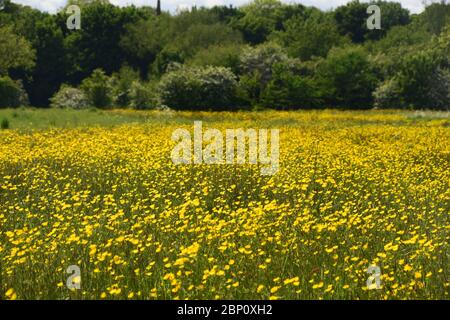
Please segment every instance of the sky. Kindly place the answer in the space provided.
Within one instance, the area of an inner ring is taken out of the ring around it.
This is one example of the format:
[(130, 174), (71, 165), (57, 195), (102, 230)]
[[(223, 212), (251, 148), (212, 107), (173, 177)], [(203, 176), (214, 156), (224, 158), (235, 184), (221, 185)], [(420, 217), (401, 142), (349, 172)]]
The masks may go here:
[[(194, 5), (210, 7), (216, 5), (227, 5), (231, 4), (238, 6), (249, 2), (251, 0), (161, 0), (163, 10), (175, 11), (177, 7), (182, 7)], [(64, 6), (67, 0), (11, 0), (13, 2), (34, 7), (44, 11), (52, 12), (53, 13)], [(286, 3), (301, 3), (305, 5), (317, 7), (324, 10), (333, 9), (350, 1), (348, 0), (281, 0)], [(402, 3), (403, 7), (409, 9), (411, 13), (420, 13), (423, 9), (422, 0), (394, 0)], [(156, 6), (157, 0), (110, 0), (111, 3), (115, 5), (126, 5), (133, 4), (137, 6), (144, 5)]]

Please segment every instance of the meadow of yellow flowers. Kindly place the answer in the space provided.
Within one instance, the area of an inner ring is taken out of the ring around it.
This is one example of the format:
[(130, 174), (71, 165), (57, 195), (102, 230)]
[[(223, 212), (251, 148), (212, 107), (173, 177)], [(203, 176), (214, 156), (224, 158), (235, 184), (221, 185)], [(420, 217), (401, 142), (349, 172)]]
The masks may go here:
[[(83, 126), (26, 130), (0, 130), (0, 299), (416, 299), (449, 299), (450, 283), (450, 221), (450, 123), (447, 116), (419, 119), (406, 112), (367, 112), (306, 111), (300, 112), (222, 113), (146, 113), (146, 121), (109, 126)], [(257, 165), (173, 165), (170, 155), (173, 144), (171, 134), (177, 128), (192, 128), (193, 120), (202, 120), (204, 125), (221, 129), (234, 128), (280, 128), (280, 170), (275, 176), (262, 176)], [(381, 289), (369, 290), (366, 284), (369, 264), (379, 266), (381, 271)], [(69, 290), (66, 286), (67, 268), (72, 265), (79, 266), (81, 290)], [(130, 111), (109, 111), (119, 115)]]

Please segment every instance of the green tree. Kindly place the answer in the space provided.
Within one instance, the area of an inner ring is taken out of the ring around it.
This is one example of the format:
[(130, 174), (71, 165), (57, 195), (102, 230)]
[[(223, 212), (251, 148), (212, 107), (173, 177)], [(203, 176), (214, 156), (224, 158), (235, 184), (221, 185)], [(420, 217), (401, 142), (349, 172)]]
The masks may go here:
[(273, 75), (271, 80), (265, 88), (261, 98), (261, 105), (272, 108), (281, 109), (291, 109), (310, 108), (319, 105), (319, 100), (317, 86), (312, 78), (303, 76), (296, 70), (296, 66), (291, 63), (276, 63), (273, 68)]
[(240, 59), (241, 73), (244, 74), (251, 74), (257, 72), (261, 75), (261, 84), (264, 85), (270, 81), (272, 77), (272, 68), (274, 64), (279, 62), (286, 61), (288, 57), (284, 49), (280, 46), (274, 43), (266, 43), (256, 47), (252, 47), (248, 48), (242, 52)]
[[(69, 70), (69, 74), (71, 82), (78, 83), (84, 78), (88, 76), (94, 69), (101, 68), (108, 74), (118, 70), (129, 57), (124, 49), (120, 46), (120, 41), (126, 31), (126, 25), (133, 23), (145, 17), (147, 13), (134, 7), (127, 7), (122, 9), (112, 5), (103, 3), (103, 1), (96, 1), (91, 4), (85, 5), (82, 12), (81, 30), (71, 31), (66, 29), (65, 45), (67, 49), (67, 60), (71, 62)], [(60, 13), (64, 21), (67, 17), (64, 11)]]
[(29, 93), (32, 104), (38, 106), (47, 106), (49, 103), (49, 99), (58, 89), (62, 82), (66, 81), (66, 77), (68, 64), (67, 57), (64, 45), (64, 36), (63, 32), (54, 16), (49, 15), (36, 22), (34, 26), (34, 35), (31, 41), (36, 51), (36, 66), (31, 74), (32, 80), (26, 86)]
[(113, 101), (113, 96), (111, 80), (109, 77), (107, 77), (104, 71), (100, 69), (95, 69), (91, 76), (83, 80), (80, 88), (83, 90), (92, 106), (99, 108), (110, 108)]
[(257, 71), (247, 74), (241, 75), (239, 81), (237, 92), (237, 94), (241, 100), (245, 102), (246, 105), (253, 106), (259, 106), (260, 102), (261, 95), (264, 89), (264, 88), (261, 84), (261, 74)]
[(429, 44), (432, 38), (432, 35), (424, 29), (419, 27), (416, 23), (404, 26), (395, 26), (388, 32), (386, 36), (378, 41), (370, 41), (365, 43), (365, 49), (373, 54), (372, 61), (379, 70), (381, 76), (388, 79), (398, 72), (399, 65), (405, 56), (413, 52), (424, 50)]
[(450, 103), (450, 76), (447, 57), (442, 56), (440, 52), (436, 50), (428, 50), (411, 54), (404, 59), (399, 67), (399, 71), (395, 78), (398, 83), (401, 98), (406, 106), (412, 106), (418, 108), (448, 108)]
[(421, 19), (425, 26), (426, 26), (427, 30), (434, 34), (438, 35), (446, 26), (450, 25), (450, 4), (446, 0), (442, 0), (439, 2), (434, 2), (426, 6), (425, 10), (420, 16)]
[[(374, 1), (369, 4), (375, 4), (379, 6), (381, 10), (381, 30), (367, 30), (367, 26), (366, 28), (367, 32), (365, 38), (366, 39), (378, 40), (385, 36), (388, 31), (392, 28), (396, 26), (403, 26), (409, 24), (411, 20), (410, 18), (409, 11), (401, 7), (403, 6), (398, 2), (378, 1)], [(366, 12), (366, 20), (369, 15)]]
[[(368, 39), (379, 39), (384, 36), (389, 29), (397, 25), (404, 25), (410, 22), (409, 14), (408, 10), (402, 8), (401, 4), (393, 2), (377, 1), (373, 1), (369, 3), (362, 3), (358, 0), (353, 0), (345, 5), (337, 8), (334, 12), (334, 17), (338, 27), (338, 31), (343, 35), (347, 35), (356, 43), (360, 43)], [(379, 6), (381, 10), (381, 30), (369, 30), (367, 27), (367, 19), (369, 16), (367, 13), (367, 9), (370, 4), (374, 4)]]
[(112, 91), (114, 104), (121, 107), (128, 107), (131, 102), (131, 93), (132, 85), (135, 81), (139, 82), (139, 73), (128, 66), (123, 66), (118, 72), (113, 74), (111, 78)]
[(369, 59), (368, 55), (362, 47), (347, 47), (345, 48), (336, 48), (332, 49), (325, 60), (318, 65), (316, 79), (320, 85), (324, 100), (327, 104), (347, 108), (370, 108), (373, 102), (372, 93), (377, 84), (377, 78)]
[(241, 76), (239, 89), (240, 97), (252, 104), (260, 104), (261, 95), (264, 91), (267, 85), (272, 79), (273, 68), (275, 64), (288, 61), (289, 60), (288, 56), (283, 48), (277, 44), (273, 43), (265, 43), (258, 46), (245, 49), (240, 56), (240, 72)]
[(53, 15), (28, 7), (6, 2), (5, 10), (0, 11), (0, 24), (10, 25), (16, 34), (25, 38), (32, 46), (36, 54), (36, 61), (34, 69), (20, 70), (15, 69), (11, 71), (11, 77), (23, 79), (24, 86), (29, 95), (31, 104), (35, 106), (48, 106), (50, 98), (59, 87), (61, 83), (66, 80), (66, 53), (63, 43), (64, 35), (62, 30), (62, 26), (66, 28), (65, 23), (59, 20), (57, 15)]
[(230, 68), (236, 75), (239, 71), (240, 61), (240, 55), (247, 47), (241, 44), (230, 43), (225, 45), (219, 44), (210, 46), (206, 48), (200, 50), (191, 58), (186, 62), (188, 65), (197, 66), (220, 66)]
[(23, 87), (21, 82), (12, 80), (9, 76), (0, 76), (0, 108), (15, 108), (21, 106), (28, 106), (28, 97), (26, 92)]
[(135, 23), (129, 24), (126, 28), (126, 33), (122, 35), (120, 44), (130, 58), (128, 62), (139, 69), (143, 77), (147, 77), (149, 70), (149, 66), (153, 63), (164, 47), (170, 43), (175, 38), (175, 24), (173, 19), (169, 15), (163, 14), (159, 16), (151, 16), (147, 19), (141, 19)]
[(217, 21), (222, 23), (229, 24), (236, 20), (237, 20), (243, 17), (244, 13), (240, 9), (231, 5), (229, 6), (216, 6), (212, 7), (209, 11), (216, 17)]
[(295, 17), (285, 22), (285, 31), (274, 32), (273, 39), (286, 47), (288, 53), (293, 57), (299, 58), (302, 60), (308, 60), (315, 56), (320, 57), (325, 57), (330, 49), (335, 46), (343, 45), (349, 43), (348, 39), (342, 36), (338, 33), (336, 24), (333, 19), (323, 14), (315, 14), (306, 19)]
[(24, 38), (15, 34), (11, 27), (7, 26), (8, 27), (0, 27), (0, 75), (7, 75), (10, 70), (19, 68), (28, 70), (34, 67), (35, 63), (35, 52), (29, 42)]
[(298, 15), (305, 15), (305, 7), (301, 5), (285, 5), (277, 0), (254, 0), (254, 1), (242, 7), (241, 9), (244, 14), (240, 19), (235, 19), (232, 23), (233, 26), (241, 31), (248, 42), (252, 44), (259, 44), (265, 41), (272, 32), (274, 31), (283, 29), (283, 22), (292, 17)]
[(176, 49), (172, 48), (168, 46), (161, 51), (157, 56), (155, 60), (151, 66), (150, 73), (150, 78), (156, 79), (162, 76), (167, 70), (170, 65), (174, 63), (184, 63), (184, 58), (180, 52)]
[(175, 40), (169, 44), (169, 47), (177, 51), (185, 59), (191, 57), (200, 50), (208, 48), (209, 46), (218, 45), (238, 44), (242, 43), (242, 36), (239, 31), (234, 30), (230, 27), (219, 23), (213, 24), (195, 24), (191, 26), (184, 32), (178, 35)]

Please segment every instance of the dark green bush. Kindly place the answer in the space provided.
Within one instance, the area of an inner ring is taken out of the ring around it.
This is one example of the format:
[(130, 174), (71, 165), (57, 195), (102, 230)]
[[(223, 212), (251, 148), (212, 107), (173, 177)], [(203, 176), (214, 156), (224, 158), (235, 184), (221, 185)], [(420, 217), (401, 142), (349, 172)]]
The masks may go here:
[(130, 67), (124, 66), (118, 72), (113, 74), (111, 80), (112, 92), (114, 105), (120, 107), (126, 107), (130, 106), (131, 102), (131, 94), (132, 84), (140, 79), (139, 72), (134, 70)]
[(318, 65), (316, 80), (320, 85), (321, 89), (321, 94), (326, 104), (333, 106), (348, 108), (371, 108), (373, 103), (372, 93), (376, 88), (378, 80), (374, 69), (369, 60), (368, 54), (362, 47), (346, 47), (344, 48), (336, 48), (332, 49), (325, 60)]
[(155, 83), (145, 83), (137, 81), (133, 81), (131, 85), (130, 90), (130, 106), (135, 109), (154, 109), (160, 107), (159, 97)]
[(219, 44), (221, 45), (214, 45), (199, 51), (190, 59), (187, 62), (188, 65), (204, 67), (209, 66), (220, 66), (230, 68), (236, 75), (239, 71), (240, 59), (240, 55), (246, 47), (241, 44), (231, 44), (225, 45)]
[(240, 78), (238, 86), (237, 95), (244, 101), (246, 105), (255, 106), (260, 104), (261, 93), (263, 92), (264, 88), (261, 79), (261, 75), (257, 70), (255, 72), (243, 75)]
[(0, 124), (0, 128), (4, 130), (7, 129), (11, 128), (10, 127), (10, 124), (8, 119), (7, 118), (3, 118)]
[(430, 50), (412, 54), (404, 58), (400, 66), (397, 75), (400, 94), (405, 104), (420, 108), (448, 108), (450, 104), (449, 94), (450, 86), (450, 75), (446, 65), (448, 63), (447, 58), (438, 50)]
[(273, 68), (272, 80), (268, 84), (262, 94), (261, 102), (261, 106), (279, 109), (291, 109), (310, 108), (319, 105), (319, 100), (317, 86), (312, 78), (303, 76), (298, 73), (293, 66), (286, 63), (278, 63)]
[(0, 77), (0, 108), (8, 108), (6, 107), (15, 108), (20, 106), (24, 106), (28, 105), (28, 96), (22, 85), (21, 81), (15, 81), (11, 79), (11, 78), (7, 76), (2, 76), (4, 77)]
[(404, 103), (402, 102), (399, 83), (397, 78), (392, 78), (385, 81), (379, 85), (376, 89), (373, 94), (374, 98), (374, 106), (378, 108), (401, 108), (405, 107)]
[(113, 97), (113, 89), (111, 79), (106, 75), (104, 71), (100, 69), (96, 69), (88, 78), (84, 79), (80, 87), (86, 95), (88, 99), (90, 105), (99, 108), (108, 108), (112, 107)]

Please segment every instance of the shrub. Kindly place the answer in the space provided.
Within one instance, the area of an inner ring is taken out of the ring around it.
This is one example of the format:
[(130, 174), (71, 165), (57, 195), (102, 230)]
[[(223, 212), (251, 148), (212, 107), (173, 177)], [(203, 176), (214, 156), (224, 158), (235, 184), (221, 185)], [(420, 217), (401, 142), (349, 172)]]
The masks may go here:
[(225, 45), (219, 44), (221, 45), (216, 45), (210, 46), (197, 52), (187, 63), (188, 65), (204, 67), (209, 66), (220, 66), (224, 67), (229, 68), (235, 73), (239, 73), (240, 56), (241, 52), (245, 47), (240, 44), (231, 44)]
[(336, 106), (350, 108), (371, 108), (373, 101), (372, 93), (375, 89), (378, 81), (375, 71), (370, 62), (366, 51), (360, 47), (348, 47), (344, 48), (336, 48), (332, 49), (325, 60), (318, 65), (316, 79), (320, 84), (323, 97), (326, 103)]
[(400, 66), (397, 75), (399, 81), (400, 93), (406, 104), (420, 108), (448, 108), (449, 104), (449, 97), (450, 79), (449, 72), (444, 67), (446, 64), (446, 57), (436, 50), (429, 50), (409, 55), (404, 58)]
[(260, 103), (260, 97), (263, 90), (263, 86), (261, 80), (261, 75), (257, 70), (255, 72), (241, 76), (239, 82), (238, 86), (237, 95), (249, 105), (254, 107)]
[(374, 106), (378, 108), (400, 108), (404, 107), (401, 97), (400, 87), (397, 78), (392, 78), (385, 81), (379, 85), (376, 89), (373, 94), (374, 100)]
[(130, 90), (130, 106), (136, 109), (153, 109), (159, 107), (160, 103), (159, 102), (159, 98), (154, 84), (150, 83), (142, 83), (138, 81), (134, 81), (131, 85)]
[(283, 109), (311, 108), (318, 104), (316, 85), (312, 78), (299, 75), (294, 66), (287, 63), (278, 63), (273, 68), (272, 80), (268, 84), (262, 94), (261, 101), (262, 106), (272, 108)]
[(89, 102), (85, 94), (82, 90), (68, 86), (68, 85), (63, 84), (57, 93), (50, 99), (52, 107), (60, 108), (64, 108), (83, 109), (89, 107)]
[(0, 124), (0, 128), (4, 130), (7, 129), (9, 129), (10, 125), (9, 120), (7, 118), (3, 118)]
[(257, 72), (261, 75), (262, 84), (266, 84), (271, 80), (272, 76), (272, 66), (276, 63), (285, 61), (289, 58), (282, 47), (276, 44), (271, 43), (267, 43), (257, 47), (245, 49), (240, 58), (240, 64), (241, 72), (245, 74), (251, 74)]
[(192, 57), (197, 52), (202, 49), (217, 45), (239, 44), (242, 43), (242, 36), (240, 32), (225, 24), (219, 23), (198, 23), (196, 22), (190, 26), (186, 26), (186, 30), (177, 37), (169, 46), (173, 48), (187, 58)]
[(274, 40), (283, 45), (292, 57), (296, 57), (304, 61), (312, 59), (314, 56), (319, 57), (325, 57), (331, 48), (335, 46), (340, 46), (351, 42), (347, 37), (342, 37), (338, 32), (336, 24), (331, 18), (331, 16), (326, 16), (322, 14), (312, 14), (308, 19), (299, 19), (296, 17), (290, 19), (284, 23), (285, 30), (273, 33)]
[(155, 61), (151, 64), (150, 68), (151, 72), (150, 71), (151, 75), (156, 76), (160, 76), (164, 74), (167, 70), (168, 66), (173, 62), (182, 63), (184, 60), (181, 53), (175, 49), (169, 48), (164, 48), (163, 50), (159, 52), (155, 59)]
[[(241, 74), (239, 85), (239, 96), (253, 106), (262, 104), (273, 106), (273, 104), (281, 104), (283, 101), (275, 101), (275, 99), (269, 103), (270, 99), (275, 98), (275, 92), (269, 88), (270, 94), (266, 90), (267, 95), (264, 98), (264, 102), (261, 101), (263, 93), (268, 85), (272, 80), (275, 65), (289, 65), (293, 66), (297, 64), (297, 60), (289, 58), (283, 48), (277, 44), (269, 42), (253, 48), (249, 47), (240, 55), (240, 70)], [(273, 88), (273, 82), (271, 86)]]
[(112, 89), (113, 101), (116, 106), (122, 107), (126, 107), (130, 106), (131, 102), (131, 92), (132, 86), (134, 82), (140, 80), (139, 72), (134, 70), (131, 67), (125, 66), (120, 69), (118, 73), (113, 74), (111, 81)]
[(21, 81), (15, 81), (8, 76), (0, 77), (0, 108), (4, 108), (9, 107), (15, 108), (20, 106), (24, 106), (28, 105), (28, 96), (22, 85)]
[(91, 76), (83, 80), (80, 88), (84, 91), (91, 105), (98, 108), (107, 108), (111, 106), (113, 99), (113, 93), (111, 79), (100, 69), (95, 69)]
[(428, 95), (430, 100), (433, 104), (432, 107), (437, 109), (441, 109), (450, 110), (450, 70), (446, 69), (438, 68), (430, 78), (429, 81), (429, 87), (430, 89)]
[(227, 68), (210, 66), (205, 68), (192, 68), (186, 67), (170, 72), (163, 76), (160, 82), (159, 87), (161, 103), (175, 109), (201, 109), (203, 110), (212, 108), (223, 109), (230, 109), (236, 105), (236, 93), (237, 85), (236, 76)]

